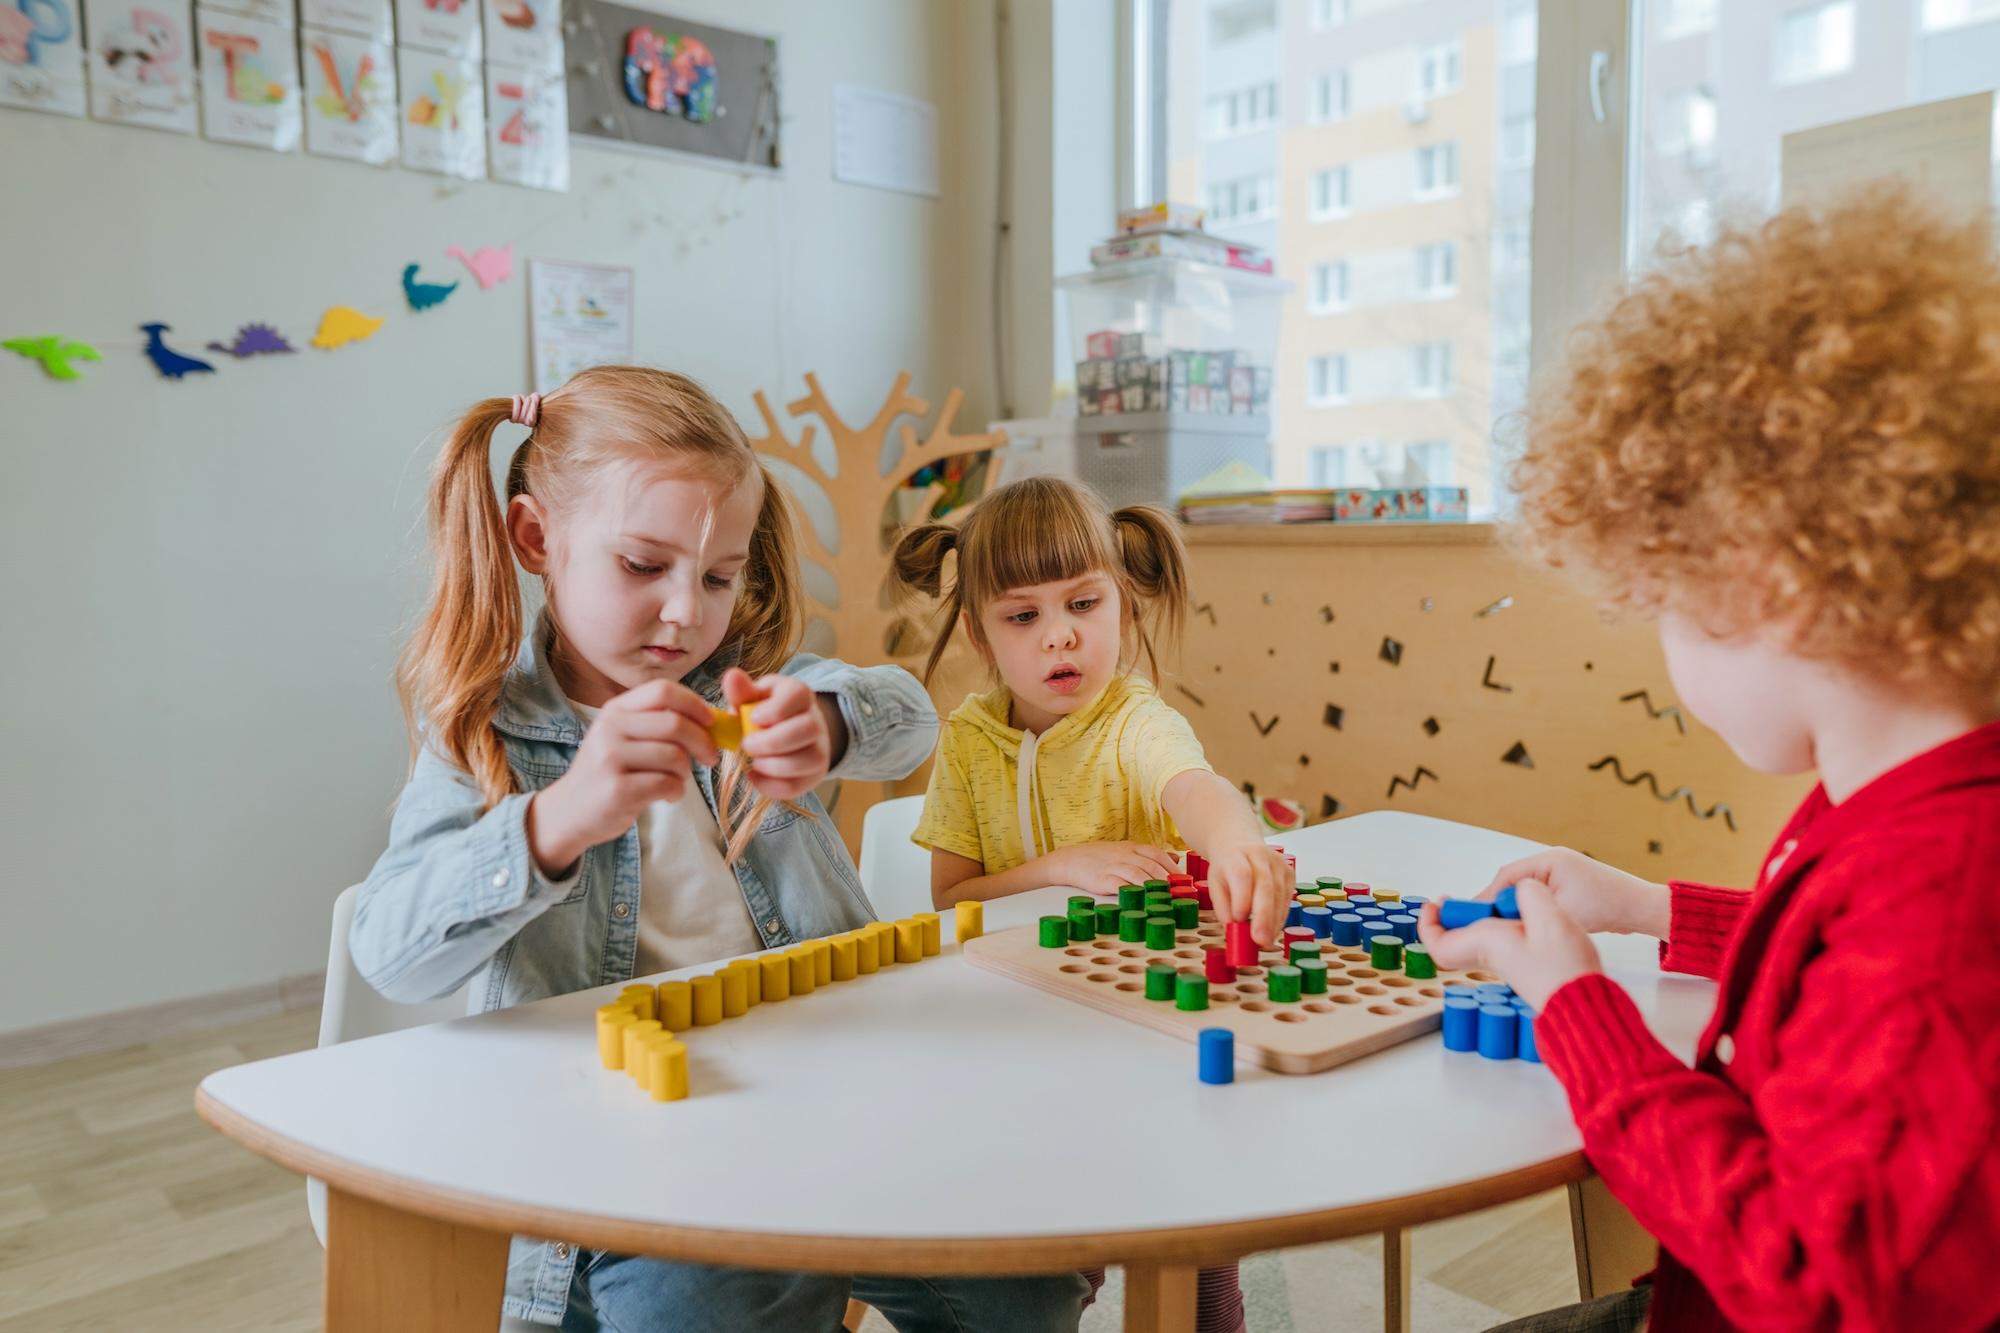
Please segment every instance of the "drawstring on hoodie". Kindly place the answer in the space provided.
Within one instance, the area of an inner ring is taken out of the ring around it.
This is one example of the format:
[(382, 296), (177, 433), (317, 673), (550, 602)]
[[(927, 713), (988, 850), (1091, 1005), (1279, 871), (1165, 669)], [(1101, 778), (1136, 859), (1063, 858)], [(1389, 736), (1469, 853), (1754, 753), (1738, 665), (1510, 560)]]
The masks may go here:
[(1038, 738), (1034, 732), (1023, 728), (1017, 762), (1017, 812), (1024, 856), (1024, 860), (1032, 860), (1043, 854), (1037, 833), (1039, 805), (1039, 797), (1036, 764)]

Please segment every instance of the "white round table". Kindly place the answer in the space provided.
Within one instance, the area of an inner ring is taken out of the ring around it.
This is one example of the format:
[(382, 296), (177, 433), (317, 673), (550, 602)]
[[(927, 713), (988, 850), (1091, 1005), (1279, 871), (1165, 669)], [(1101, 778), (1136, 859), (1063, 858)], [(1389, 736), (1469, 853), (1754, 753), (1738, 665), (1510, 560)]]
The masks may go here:
[[(1575, 1181), (1588, 1173), (1562, 1090), (1545, 1066), (1450, 1053), (1430, 1036), (1315, 1076), (1291, 1077), (1241, 1065), (1231, 1086), (1198, 1083), (1195, 1047), (964, 963), (948, 942), (943, 957), (893, 967), (688, 1034), (692, 1097), (658, 1105), (597, 1061), (592, 1012), (615, 987), (226, 1069), (202, 1082), (197, 1107), (215, 1127), (261, 1155), (329, 1182), (328, 1329), (401, 1326), (492, 1331), (509, 1233), (691, 1261), (825, 1271), (1023, 1273), (1109, 1263), (1128, 1264), (1128, 1327), (1182, 1326), (1195, 1266), (1263, 1250), (1412, 1225)], [(1497, 866), (1536, 845), (1490, 831), (1416, 816), (1377, 812), (1277, 838), (1298, 855), (1300, 878), (1330, 873), (1429, 896), (1475, 892)], [(1688, 1055), (1714, 1001), (1711, 983), (1660, 975), (1649, 939), (1602, 937), (1605, 962), (1668, 1045)], [(989, 933), (1061, 909), (1061, 888), (988, 903)]]

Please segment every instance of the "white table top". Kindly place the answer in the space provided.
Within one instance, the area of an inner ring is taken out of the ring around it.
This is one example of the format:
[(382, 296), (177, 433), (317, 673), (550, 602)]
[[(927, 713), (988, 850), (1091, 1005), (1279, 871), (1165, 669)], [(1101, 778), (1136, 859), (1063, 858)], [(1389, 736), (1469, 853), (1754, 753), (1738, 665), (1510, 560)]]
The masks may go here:
[[(892, 1242), (904, 1258), (917, 1238), (994, 1246), (1079, 1237), (1078, 1259), (1135, 1257), (1131, 1235), (1317, 1215), (1456, 1188), (1564, 1161), (1573, 1177), (1580, 1143), (1559, 1084), (1544, 1066), (1448, 1052), (1429, 1036), (1315, 1076), (1287, 1076), (1239, 1065), (1233, 1086), (1201, 1085), (1194, 1046), (971, 966), (947, 943), (944, 956), (889, 969), (689, 1033), (691, 1098), (659, 1105), (597, 1061), (592, 1010), (616, 994), (616, 986), (223, 1070), (201, 1085), (218, 1125), (276, 1159), (365, 1194), (475, 1201), (487, 1226), (519, 1228), (560, 1213), (581, 1243), (612, 1244), (579, 1220), (826, 1242), (825, 1265), (854, 1263), (855, 1242)], [(1331, 873), (1430, 897), (1475, 892), (1499, 865), (1536, 845), (1479, 828), (1411, 815), (1374, 812), (1278, 838), (1299, 858), (1300, 878)], [(1605, 963), (1669, 1046), (1687, 1057), (1713, 1005), (1713, 984), (1659, 973), (1651, 940), (1600, 936)], [(989, 932), (1061, 910), (1062, 889), (987, 904)], [(1121, 1232), (1120, 1248), (1083, 1242)]]

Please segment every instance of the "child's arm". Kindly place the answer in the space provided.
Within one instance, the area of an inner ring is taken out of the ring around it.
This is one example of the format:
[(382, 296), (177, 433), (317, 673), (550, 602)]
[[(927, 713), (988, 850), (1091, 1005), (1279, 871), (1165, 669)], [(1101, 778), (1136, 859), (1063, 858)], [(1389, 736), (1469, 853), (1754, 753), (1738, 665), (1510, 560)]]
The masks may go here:
[[(903, 778), (920, 766), (937, 743), (939, 724), (936, 710), (923, 686), (908, 671), (896, 666), (857, 667), (838, 660), (800, 653), (785, 665), (782, 673), (806, 684), (818, 697), (823, 710), (832, 709), (841, 725), (832, 729), (836, 745), (828, 778), (887, 781)], [(845, 745), (838, 745), (844, 730)]]
[(1056, 885), (1102, 894), (1115, 893), (1119, 886), (1166, 878), (1178, 868), (1165, 850), (1129, 842), (1081, 844), (1051, 852), (998, 874), (986, 875), (982, 862), (938, 847), (932, 847), (932, 894), (934, 905), (941, 910), (961, 900), (983, 901)]
[(1161, 808), (1172, 818), (1183, 839), (1209, 862), (1208, 883), (1217, 914), (1224, 920), (1251, 919), (1253, 937), (1265, 948), (1277, 944), (1291, 887), (1284, 882), (1282, 858), (1269, 848), (1242, 793), (1226, 780), (1206, 769), (1189, 769), (1169, 779), (1161, 795)]
[(1490, 898), (1504, 886), (1529, 878), (1548, 885), (1560, 910), (1584, 931), (1643, 934), (1663, 941), (1661, 965), (1670, 970), (1711, 978), (1718, 975), (1727, 946), (1752, 898), (1746, 891), (1678, 882), (1663, 884), (1649, 882), (1566, 848), (1553, 848), (1503, 866), (1477, 898)]

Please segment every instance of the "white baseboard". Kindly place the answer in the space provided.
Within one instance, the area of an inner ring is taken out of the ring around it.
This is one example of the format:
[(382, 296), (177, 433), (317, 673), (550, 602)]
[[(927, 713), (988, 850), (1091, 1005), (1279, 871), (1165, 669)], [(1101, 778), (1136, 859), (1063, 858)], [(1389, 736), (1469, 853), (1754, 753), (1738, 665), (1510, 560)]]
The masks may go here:
[(24, 1068), (147, 1043), (172, 1035), (219, 1027), (321, 1006), (326, 974), (321, 970), (239, 988), (54, 1023), (0, 1034), (0, 1070)]

